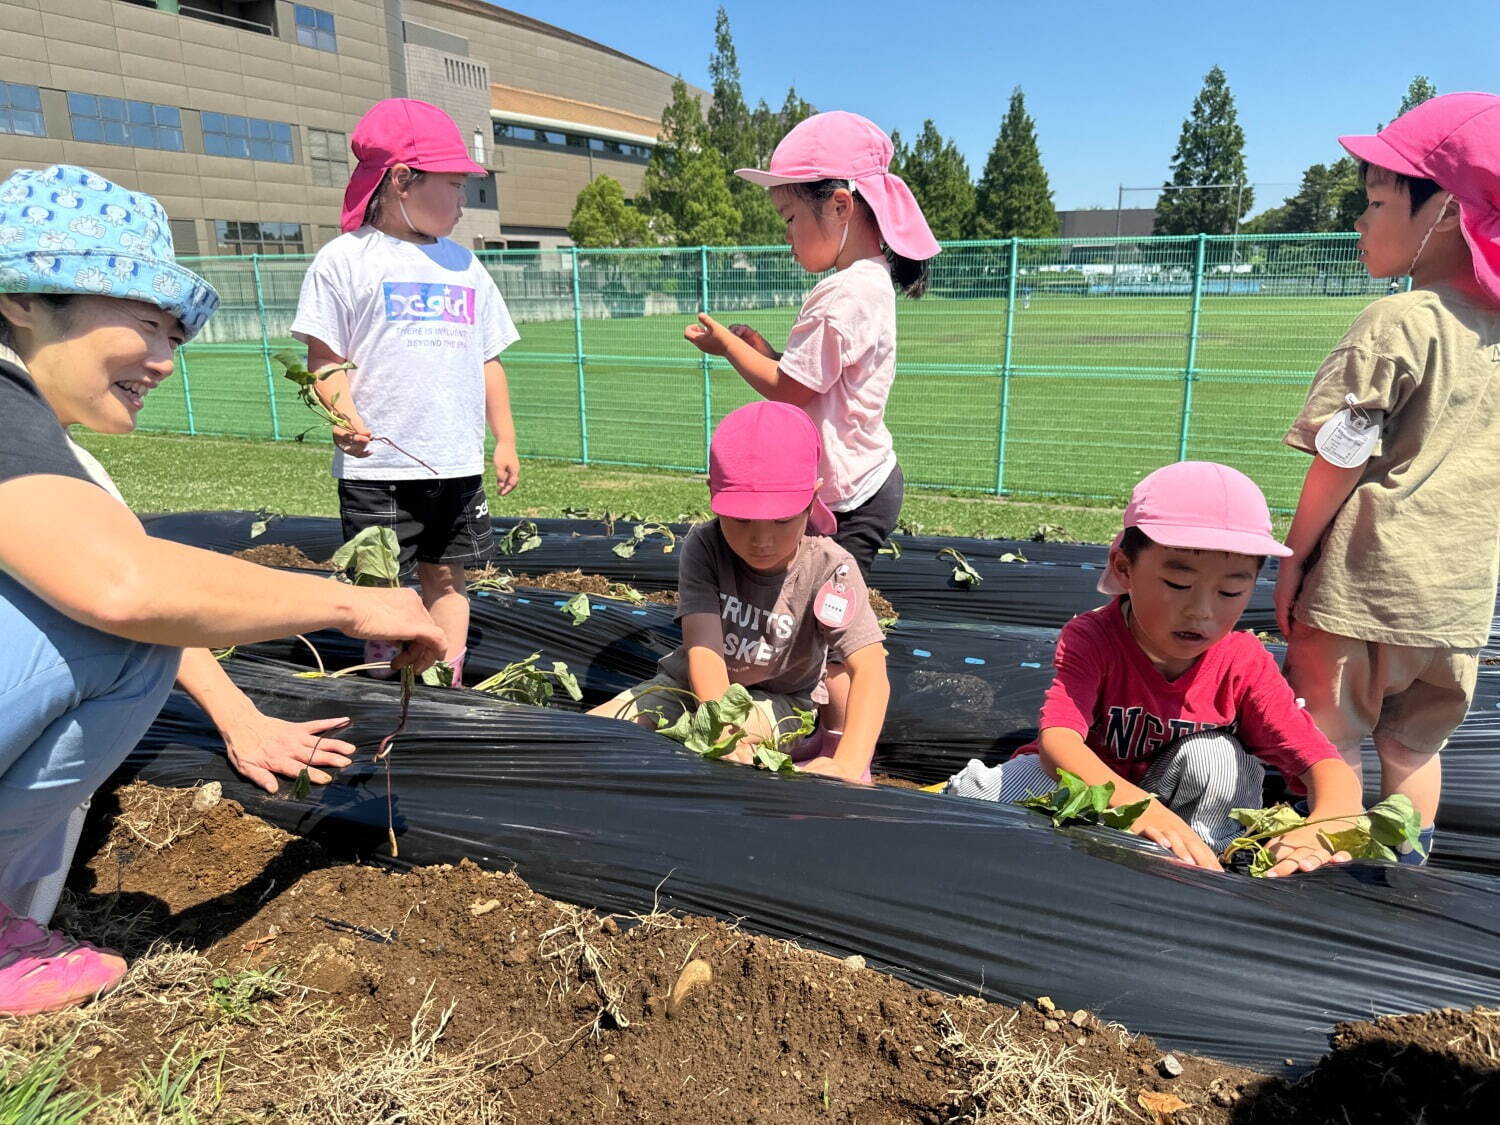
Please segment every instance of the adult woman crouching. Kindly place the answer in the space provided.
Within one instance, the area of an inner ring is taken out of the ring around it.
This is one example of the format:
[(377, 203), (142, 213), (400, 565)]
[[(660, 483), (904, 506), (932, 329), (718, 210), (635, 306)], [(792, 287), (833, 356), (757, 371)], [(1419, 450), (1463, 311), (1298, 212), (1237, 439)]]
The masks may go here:
[(217, 306), (218, 296), (205, 281), (176, 264), (166, 214), (153, 197), (127, 190), (81, 167), (18, 171), (0, 185), (0, 345), (0, 511), (0, 1013), (24, 1014), (69, 1006), (115, 984), (126, 970), (122, 958), (46, 928), (85, 803), (153, 723), (176, 678), (218, 724), (238, 770), (273, 791), (275, 774), (347, 764), (348, 744), (319, 742), (320, 724), (290, 724), (262, 715), (226, 676), (207, 649), (333, 627), (359, 639), (407, 642), (397, 662), (423, 668), (443, 652), (444, 637), (412, 591), (364, 588), (277, 571), (147, 536), (95, 459), (71, 442), (64, 427), (78, 425), (102, 433), (131, 432), (146, 396), (172, 373), (175, 349), (193, 337)]

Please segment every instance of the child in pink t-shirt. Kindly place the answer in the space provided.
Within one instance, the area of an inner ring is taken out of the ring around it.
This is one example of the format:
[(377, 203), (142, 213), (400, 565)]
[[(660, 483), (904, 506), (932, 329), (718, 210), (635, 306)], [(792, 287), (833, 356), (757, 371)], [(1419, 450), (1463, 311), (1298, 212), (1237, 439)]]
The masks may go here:
[[(1272, 535), (1269, 511), (1260, 490), (1249, 478), (1225, 465), (1184, 461), (1152, 472), (1136, 487), (1098, 588), (1115, 600), (1068, 622), (1059, 635), (1054, 660), (1056, 673), (1040, 711), (1039, 738), (1001, 766), (987, 767), (975, 759), (948, 783), (948, 793), (1009, 802), (1052, 789), (1061, 768), (1091, 784), (1114, 783), (1112, 806), (1157, 796), (1131, 829), (1197, 866), (1219, 869), (1217, 853), (1243, 830), (1227, 816), (1232, 807), (1261, 807), (1265, 765), (1276, 766), (1294, 790), (1307, 792), (1310, 821), (1362, 813), (1359, 781), (1294, 697), (1271, 656), (1252, 633), (1235, 630), (1265, 556), (1290, 553)], [(1290, 831), (1270, 843), (1279, 862), (1269, 874), (1286, 875), (1349, 859), (1346, 853), (1330, 854), (1317, 838), (1325, 825)]]
[[(803, 305), (784, 352), (775, 352), (760, 333), (745, 325), (722, 326), (705, 312), (684, 333), (704, 353), (724, 357), (762, 397), (802, 408), (818, 426), (822, 440), (820, 498), (835, 516), (834, 542), (849, 552), (864, 576), (899, 519), (905, 484), (883, 416), (895, 373), (895, 287), (914, 298), (926, 291), (929, 260), (941, 252), (914, 197), (901, 179), (888, 171), (893, 150), (890, 139), (872, 122), (851, 112), (836, 111), (812, 116), (795, 126), (774, 150), (769, 170), (739, 169), (736, 174), (768, 188), (783, 219), (794, 259), (811, 274), (835, 271), (815, 286)], [(835, 746), (844, 728), (849, 686), (841, 655), (834, 652), (828, 670), (829, 703), (822, 710), (823, 737)]]
[(895, 373), (895, 287), (914, 298), (926, 291), (929, 260), (941, 251), (908, 187), (887, 169), (893, 152), (889, 138), (870, 121), (852, 113), (837, 111), (814, 115), (795, 126), (777, 146), (767, 171), (741, 168), (736, 174), (768, 188), (785, 223), (793, 257), (809, 273), (835, 272), (817, 283), (804, 303), (783, 353), (774, 351), (761, 334), (745, 325), (722, 326), (705, 312), (684, 334), (705, 353), (724, 357), (762, 397), (803, 408), (818, 425), (823, 443), (820, 496), (837, 518), (834, 541), (849, 551), (865, 574), (898, 520), (905, 484), (883, 416)]

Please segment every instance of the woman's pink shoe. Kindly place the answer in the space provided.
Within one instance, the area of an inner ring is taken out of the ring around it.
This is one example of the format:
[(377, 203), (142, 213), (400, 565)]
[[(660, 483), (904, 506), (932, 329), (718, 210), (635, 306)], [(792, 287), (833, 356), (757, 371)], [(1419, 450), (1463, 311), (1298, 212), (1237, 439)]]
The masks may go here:
[(126, 973), (126, 962), (115, 954), (75, 940), (0, 906), (0, 1014), (21, 1016), (73, 1007), (118, 984)]

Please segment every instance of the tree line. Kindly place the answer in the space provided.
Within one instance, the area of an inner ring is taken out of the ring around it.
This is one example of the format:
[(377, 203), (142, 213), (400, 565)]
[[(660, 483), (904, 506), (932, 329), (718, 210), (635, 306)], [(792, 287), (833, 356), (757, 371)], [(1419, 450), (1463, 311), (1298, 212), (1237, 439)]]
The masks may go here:
[[(818, 110), (790, 87), (778, 109), (762, 98), (752, 109), (747, 102), (727, 11), (718, 9), (709, 68), (711, 101), (706, 110), (681, 77), (675, 79), (638, 198), (627, 200), (620, 182), (601, 175), (579, 192), (567, 233), (578, 246), (767, 245), (782, 242), (784, 226), (766, 191), (732, 174), (739, 167), (765, 167), (778, 143), (792, 127)], [(1349, 157), (1307, 168), (1297, 193), (1246, 222), (1256, 200), (1246, 177), (1243, 134), (1224, 70), (1211, 67), (1183, 125), (1156, 207), (1154, 230), (1157, 234), (1296, 233), (1349, 229), (1364, 205), (1358, 169)], [(1059, 218), (1022, 89), (1016, 87), (977, 182), (957, 145), (928, 118), (912, 143), (893, 130), (892, 171), (908, 183), (938, 240), (1057, 237)], [(1412, 81), (1399, 113), (1435, 95), (1433, 85), (1421, 75)]]

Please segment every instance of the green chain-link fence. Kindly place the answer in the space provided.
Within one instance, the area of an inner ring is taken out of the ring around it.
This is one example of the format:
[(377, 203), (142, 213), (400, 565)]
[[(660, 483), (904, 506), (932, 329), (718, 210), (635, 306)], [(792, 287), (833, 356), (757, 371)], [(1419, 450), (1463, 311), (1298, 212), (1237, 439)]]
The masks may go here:
[[(909, 483), (992, 493), (1119, 499), (1150, 469), (1181, 458), (1222, 460), (1254, 476), (1276, 507), (1292, 507), (1306, 459), (1279, 444), (1317, 366), (1361, 308), (1388, 285), (1369, 279), (1356, 257), (1354, 235), (951, 242), (934, 264), (932, 287), (921, 301), (898, 300), (898, 373), (887, 415)], [(711, 427), (752, 394), (730, 367), (698, 353), (681, 335), (699, 309), (755, 326), (774, 344), (784, 339), (812, 282), (783, 247), (488, 252), (481, 255), (504, 296), (523, 338), (504, 354), (522, 455), (594, 463), (703, 471)], [(293, 344), (288, 333), (307, 259), (298, 255), (186, 259), (218, 288), (224, 305), (203, 334), (181, 355), (179, 390), (154, 393), (140, 421), (144, 429), (282, 439), (298, 437), (312, 421), (271, 362), (273, 352)]]

